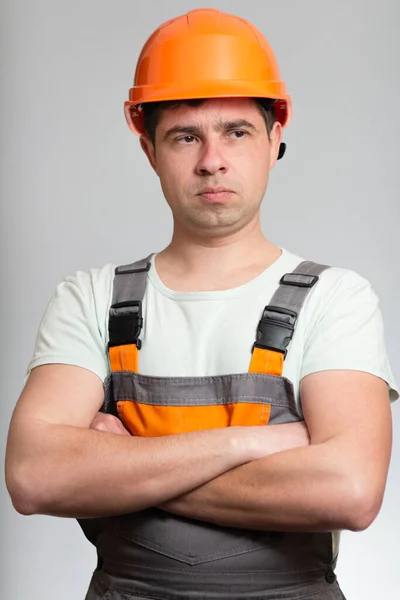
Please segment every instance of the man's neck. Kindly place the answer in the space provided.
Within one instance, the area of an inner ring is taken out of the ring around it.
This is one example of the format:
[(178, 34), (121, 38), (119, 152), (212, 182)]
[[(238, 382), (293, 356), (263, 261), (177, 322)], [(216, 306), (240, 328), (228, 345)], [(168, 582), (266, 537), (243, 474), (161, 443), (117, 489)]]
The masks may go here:
[(164, 285), (175, 291), (187, 292), (200, 291), (212, 291), (228, 289), (242, 285), (252, 280), (278, 259), (282, 252), (280, 248), (273, 244), (264, 237), (260, 229), (245, 232), (241, 232), (225, 238), (197, 238), (193, 236), (174, 235), (169, 246), (157, 254), (155, 264), (157, 273)]

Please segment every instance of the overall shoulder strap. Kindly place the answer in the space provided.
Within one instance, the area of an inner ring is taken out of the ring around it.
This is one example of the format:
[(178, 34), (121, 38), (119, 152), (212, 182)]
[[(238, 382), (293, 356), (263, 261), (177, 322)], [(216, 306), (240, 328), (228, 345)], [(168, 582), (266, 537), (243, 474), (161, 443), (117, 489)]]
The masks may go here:
[(330, 267), (309, 261), (304, 261), (297, 266), (293, 271), (282, 276), (279, 286), (271, 299), (270, 308), (274, 307), (284, 310), (289, 310), (296, 313), (297, 317), (312, 287), (318, 282), (321, 273)]
[(288, 347), (293, 336), (297, 320), (305, 300), (311, 289), (319, 279), (319, 275), (330, 267), (309, 261), (303, 261), (290, 273), (286, 273), (280, 280), (280, 284), (273, 296), (269, 305), (264, 308), (263, 314), (257, 328), (257, 337), (253, 349), (249, 372), (267, 373), (274, 375), (282, 375), (283, 361), (286, 357)]
[(127, 265), (118, 266), (115, 270), (112, 301), (109, 313), (109, 343), (108, 347), (111, 367), (112, 371), (120, 371), (124, 370), (137, 372), (138, 366), (138, 351), (142, 345), (139, 336), (143, 325), (142, 310), (142, 305), (147, 283), (147, 273), (150, 268), (150, 256), (144, 259)]

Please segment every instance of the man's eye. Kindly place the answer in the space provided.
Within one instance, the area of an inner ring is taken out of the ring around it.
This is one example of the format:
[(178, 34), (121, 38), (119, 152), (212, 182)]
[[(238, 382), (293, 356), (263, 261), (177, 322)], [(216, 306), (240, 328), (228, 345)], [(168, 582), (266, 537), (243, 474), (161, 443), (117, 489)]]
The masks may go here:
[(195, 139), (194, 136), (188, 135), (186, 136), (182, 136), (184, 137), (177, 138), (177, 141), (181, 143), (189, 144)]
[(233, 135), (236, 139), (240, 139), (246, 136), (247, 134), (247, 132), (242, 130), (235, 130), (230, 133), (231, 137)]

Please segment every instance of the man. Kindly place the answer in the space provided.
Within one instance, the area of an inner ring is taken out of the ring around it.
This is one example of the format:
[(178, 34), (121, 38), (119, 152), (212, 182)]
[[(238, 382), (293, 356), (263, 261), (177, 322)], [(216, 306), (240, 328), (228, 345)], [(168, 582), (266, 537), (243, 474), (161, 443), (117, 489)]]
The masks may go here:
[(242, 19), (210, 9), (196, 10), (163, 25), (147, 40), (140, 57), (125, 114), (157, 176), (174, 218), (173, 238), (167, 248), (143, 260), (117, 268), (111, 264), (61, 281), (42, 321), (28, 379), (11, 421), (6, 465), (8, 486), (15, 508), (22, 514), (43, 514), (78, 518), (88, 538), (96, 545), (99, 559), (86, 600), (137, 598), (230, 598), (343, 599), (335, 574), (340, 529), (360, 531), (372, 524), (382, 502), (391, 453), (391, 417), (389, 400), (399, 397), (387, 359), (378, 301), (368, 282), (352, 271), (313, 264), (269, 242), (260, 229), (260, 207), (271, 169), (284, 152), (281, 132), (290, 120), (291, 104), (270, 47), (259, 31)]

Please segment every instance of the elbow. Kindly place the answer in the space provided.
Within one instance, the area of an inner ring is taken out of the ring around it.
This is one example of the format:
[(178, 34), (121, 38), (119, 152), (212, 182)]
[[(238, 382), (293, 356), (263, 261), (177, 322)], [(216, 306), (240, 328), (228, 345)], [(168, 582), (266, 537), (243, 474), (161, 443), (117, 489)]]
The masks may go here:
[(383, 499), (383, 490), (374, 489), (369, 485), (362, 485), (354, 486), (352, 492), (349, 496), (351, 500), (348, 505), (345, 517), (345, 528), (354, 532), (360, 532), (366, 530), (374, 521), (378, 515), (382, 505)]
[(12, 465), (6, 463), (6, 486), (11, 499), (12, 504), (15, 510), (20, 514), (26, 516), (37, 514), (40, 512), (39, 500), (37, 491), (37, 487), (33, 483), (32, 471), (23, 465)]

